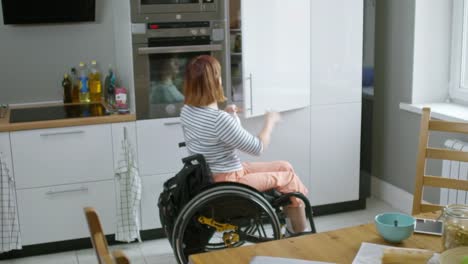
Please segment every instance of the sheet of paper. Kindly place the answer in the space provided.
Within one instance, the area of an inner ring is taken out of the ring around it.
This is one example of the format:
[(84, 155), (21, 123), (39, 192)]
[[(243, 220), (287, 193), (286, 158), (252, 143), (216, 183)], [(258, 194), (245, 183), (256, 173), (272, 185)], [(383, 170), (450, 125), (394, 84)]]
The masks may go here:
[(323, 262), (304, 260), (299, 259), (283, 258), (278, 257), (258, 256), (254, 256), (250, 262), (250, 264), (332, 264), (334, 263), (327, 262)]
[[(377, 244), (367, 243), (363, 242), (365, 243), (362, 243), (359, 251), (354, 260), (352, 264), (380, 264), (383, 254), (383, 250), (386, 248), (393, 248), (391, 247)], [(429, 261), (428, 264), (439, 264), (439, 254), (436, 253)], [(403, 248), (398, 248), (401, 249), (405, 249)]]

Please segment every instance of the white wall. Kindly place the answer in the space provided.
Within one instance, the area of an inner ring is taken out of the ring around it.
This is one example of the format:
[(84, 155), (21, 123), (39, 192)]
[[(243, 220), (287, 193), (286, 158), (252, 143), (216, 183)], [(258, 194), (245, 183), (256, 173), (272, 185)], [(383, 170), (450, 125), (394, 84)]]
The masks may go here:
[(415, 12), (414, 47), (412, 97), (412, 103), (443, 102), (448, 96), (450, 61), (451, 30), (452, 18), (452, 0), (447, 0), (443, 1), (437, 0), (416, 0)]
[(407, 138), (415, 138), (409, 136), (399, 108), (399, 102), (411, 101), (413, 62), (413, 50), (414, 20), (415, 1), (411, 0), (406, 1), (380, 0), (376, 4), (376, 21), (375, 86), (373, 128), (373, 161), (372, 172), (374, 176), (409, 191), (413, 187), (411, 174), (406, 170), (406, 166), (415, 166), (406, 158), (406, 154), (412, 156), (415, 150), (413, 144), (408, 145)]
[[(375, 66), (376, 70), (375, 83), (375, 93), (373, 127), (373, 161), (372, 174), (378, 178), (408, 192), (413, 193), (416, 168), (416, 160), (419, 129), (420, 115), (409, 113), (399, 109), (400, 102), (431, 102), (437, 100), (444, 100), (448, 86), (448, 66), (450, 44), (451, 0), (407, 0), (403, 1), (387, 0), (378, 0), (376, 8), (376, 41)], [(441, 162), (430, 162), (427, 169), (428, 173), (440, 175), (441, 171)], [(442, 146), (444, 139), (439, 135), (432, 136), (431, 141), (432, 146)], [(438, 192), (431, 189), (425, 197), (428, 201), (438, 201)]]

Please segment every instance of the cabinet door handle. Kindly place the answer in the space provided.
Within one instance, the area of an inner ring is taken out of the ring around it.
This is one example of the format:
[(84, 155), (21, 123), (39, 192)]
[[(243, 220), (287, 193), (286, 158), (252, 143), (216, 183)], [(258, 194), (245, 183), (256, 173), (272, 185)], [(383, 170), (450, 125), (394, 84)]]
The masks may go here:
[(46, 192), (46, 195), (53, 195), (69, 193), (80, 192), (87, 192), (88, 190), (88, 188), (86, 187), (79, 187), (81, 188), (73, 189), (58, 191), (50, 191)]
[(179, 125), (182, 123), (180, 121), (176, 121), (174, 122), (165, 122), (164, 125), (167, 126)]
[(81, 130), (77, 130), (75, 131), (60, 132), (50, 133), (44, 133), (39, 135), (42, 137), (54, 136), (65, 135), (79, 134), (83, 134), (86, 132)]
[(247, 110), (249, 110), (252, 115), (253, 113), (253, 83), (252, 78), (253, 80), (252, 73), (250, 73), (248, 77), (247, 76), (246, 80), (249, 80), (249, 84), (250, 92), (249, 90), (250, 96), (250, 108), (247, 108)]

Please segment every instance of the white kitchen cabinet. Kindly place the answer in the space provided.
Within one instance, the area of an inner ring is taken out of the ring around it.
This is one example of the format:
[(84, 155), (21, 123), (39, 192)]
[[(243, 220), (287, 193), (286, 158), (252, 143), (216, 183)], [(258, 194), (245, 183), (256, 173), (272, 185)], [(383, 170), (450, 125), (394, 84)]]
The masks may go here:
[(311, 92), (311, 105), (320, 105), (344, 103), (357, 102), (361, 102), (362, 92), (362, 61), (363, 31), (363, 0), (335, 0), (331, 1), (317, 0), (311, 0)]
[(262, 115), (268, 110), (283, 111), (302, 108), (310, 105), (310, 37), (311, 33), (310, 26), (310, 0), (275, 0), (237, 1), (231, 0), (230, 8), (240, 7), (241, 28), (231, 28), (238, 26), (238, 22), (233, 23), (233, 17), (240, 13), (230, 9), (230, 22), (232, 38), (241, 38), (241, 49), (236, 41), (230, 45), (238, 45), (232, 49), (231, 64), (231, 81), (234, 102), (241, 90), (245, 112), (245, 117), (252, 117)]
[(181, 159), (187, 155), (187, 152), (185, 148), (179, 148), (177, 144), (184, 141), (182, 128), (179, 118), (169, 118), (165, 119), (142, 120), (136, 122), (137, 130), (138, 152), (140, 175), (154, 175), (178, 172), (182, 167), (182, 163)]
[(127, 122), (123, 123), (114, 123), (111, 125), (112, 129), (113, 152), (114, 162), (114, 172), (122, 165), (122, 161), (125, 161), (125, 154), (123, 146), (123, 142), (126, 133), (127, 142), (128, 141), (131, 147), (130, 151), (133, 153), (135, 161), (138, 162), (137, 150), (136, 127), (136, 122)]
[(110, 234), (115, 232), (116, 220), (114, 181), (104, 181), (28, 189), (18, 190), (17, 195), (20, 224), (23, 245), (27, 245), (59, 241), (89, 237), (89, 232), (86, 220), (84, 215), (83, 208), (89, 206), (96, 208), (106, 234)]
[(162, 175), (146, 176), (142, 177), (142, 197), (141, 204), (142, 230), (145, 230), (157, 228), (162, 228), (160, 221), (159, 212), (158, 204), (157, 206), (159, 196), (163, 189), (163, 185), (166, 180), (174, 176), (174, 174), (160, 174)]
[(360, 154), (361, 103), (315, 106), (311, 106), (311, 144), (310, 165), (311, 169), (310, 178), (309, 198), (312, 205), (320, 205), (359, 200), (359, 176)]
[(83, 182), (103, 180), (113, 178), (113, 161), (111, 127), (110, 123), (103, 125), (81, 126), (11, 132), (12, 154), (14, 162), (14, 168), (16, 180), (16, 187), (20, 189)]
[[(263, 161), (286, 160), (292, 164), (297, 174), (305, 185), (309, 188), (310, 169), (310, 141), (311, 129), (309, 120), (310, 118), (310, 108), (308, 107), (302, 109), (294, 110), (281, 113), (282, 119), (274, 129), (272, 134), (271, 143), (261, 156), (257, 157), (240, 152), (239, 155), (242, 161)], [(261, 129), (264, 121), (263, 117), (241, 119), (243, 127), (256, 136)]]

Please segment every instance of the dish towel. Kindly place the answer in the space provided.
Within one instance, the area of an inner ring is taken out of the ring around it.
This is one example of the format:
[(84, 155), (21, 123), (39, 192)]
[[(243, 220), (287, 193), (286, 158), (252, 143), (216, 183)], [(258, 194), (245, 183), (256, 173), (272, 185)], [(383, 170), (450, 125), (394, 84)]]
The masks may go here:
[(127, 139), (126, 130), (124, 130), (124, 140), (122, 141), (123, 155), (123, 159), (119, 161), (117, 170), (115, 174), (118, 182), (117, 209), (117, 227), (115, 236), (115, 240), (125, 242), (131, 242), (136, 239), (141, 243), (140, 231), (141, 227), (140, 222), (140, 207), (142, 187), (138, 169), (130, 143)]
[(19, 224), (17, 210), (16, 190), (13, 177), (10, 174), (7, 166), (6, 165), (6, 161), (1, 152), (0, 153), (0, 198), (1, 196), (0, 205), (0, 215), (1, 219), (0, 226), (1, 235), (0, 240), (0, 253), (18, 249), (22, 249), (20, 229)]

